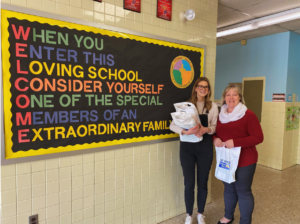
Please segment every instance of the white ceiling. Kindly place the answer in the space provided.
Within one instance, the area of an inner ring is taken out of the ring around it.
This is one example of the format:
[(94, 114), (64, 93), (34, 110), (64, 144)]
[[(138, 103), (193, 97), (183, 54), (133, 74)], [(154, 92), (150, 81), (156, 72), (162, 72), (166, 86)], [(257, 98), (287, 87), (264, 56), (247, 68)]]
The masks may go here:
[[(218, 13), (218, 22), (217, 27), (218, 29), (255, 19), (265, 16), (277, 13), (291, 9), (300, 7), (300, 0), (219, 0)], [(225, 44), (238, 41), (245, 39), (249, 39), (288, 31), (292, 31), (296, 32), (300, 34), (300, 19), (274, 25), (267, 27), (236, 34), (222, 37), (217, 39), (217, 45)]]

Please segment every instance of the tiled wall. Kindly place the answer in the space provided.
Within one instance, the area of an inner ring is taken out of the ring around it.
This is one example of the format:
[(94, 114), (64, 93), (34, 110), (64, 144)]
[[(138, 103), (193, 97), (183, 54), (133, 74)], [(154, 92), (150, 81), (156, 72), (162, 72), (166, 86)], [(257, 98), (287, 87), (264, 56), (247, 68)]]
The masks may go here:
[(39, 214), (40, 224), (97, 223), (157, 223), (185, 212), (183, 189), (183, 178), (179, 158), (179, 145), (176, 141), (166, 143), (99, 152), (75, 156), (10, 165), (2, 167), (2, 224), (27, 223), (28, 216), (32, 214)]
[[(297, 146), (298, 150), (297, 159), (297, 164), (299, 164), (300, 166), (300, 135), (298, 138), (298, 146), (297, 144), (298, 148)], [(299, 136), (300, 134), (300, 129), (299, 131)]]
[(292, 103), (278, 102), (264, 102), (262, 112), (262, 121), (261, 123), (264, 134), (264, 142), (256, 147), (259, 154), (259, 159), (258, 163), (262, 165), (270, 167), (275, 169), (282, 170), (294, 165), (299, 164), (300, 145), (299, 138), (299, 129), (295, 130), (286, 131), (285, 122), (286, 118), (286, 108), (293, 106), (300, 106), (299, 102)]
[(282, 161), (284, 141), (283, 139), (284, 133), (284, 127), (285, 107), (286, 107), (285, 103), (277, 102), (263, 102), (261, 124), (264, 135), (264, 139), (263, 143), (257, 146), (258, 154), (259, 154), (258, 163), (265, 166), (280, 170), (282, 169)]
[[(127, 148), (83, 155), (3, 166), (1, 174), (2, 217), (2, 224), (27, 224), (29, 215), (39, 213), (40, 224), (136, 224), (154, 224), (170, 218), (185, 212), (182, 171), (179, 162), (179, 143), (177, 141), (131, 148)], [(173, 20), (170, 22), (162, 20), (156, 18), (156, 0), (142, 0), (142, 14), (123, 10), (123, 0), (103, 0), (103, 4), (88, 0), (2, 0), (2, 2), (81, 19), (147, 33), (205, 45), (207, 46), (206, 57), (206, 75), (214, 87), (216, 47), (217, 0), (173, 0)], [(190, 8), (195, 10), (196, 16), (195, 20), (182, 23), (179, 19), (179, 12)]]
[[(297, 129), (295, 130), (285, 131), (284, 134), (284, 140), (283, 155), (283, 159), (282, 170), (283, 170), (296, 164), (297, 164), (298, 151), (299, 133), (299, 129)], [(292, 102), (290, 103), (285, 103), (287, 109), (287, 107), (300, 106), (300, 103), (298, 102)], [(286, 120), (286, 118), (283, 119)]]
[(298, 147), (298, 155), (297, 158), (298, 156), (297, 164), (299, 164), (300, 166), (300, 138), (299, 136)]

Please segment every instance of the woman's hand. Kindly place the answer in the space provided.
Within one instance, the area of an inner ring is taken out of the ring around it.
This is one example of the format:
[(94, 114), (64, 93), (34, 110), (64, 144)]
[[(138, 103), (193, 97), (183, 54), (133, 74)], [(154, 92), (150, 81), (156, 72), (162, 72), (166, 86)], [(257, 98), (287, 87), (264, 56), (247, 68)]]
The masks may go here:
[(198, 133), (199, 129), (199, 128), (198, 124), (197, 126), (193, 127), (188, 130), (184, 130), (183, 129), (182, 134), (187, 135), (195, 134)]
[(224, 144), (220, 138), (216, 138), (214, 141), (214, 145), (217, 147), (223, 147), (224, 145)]
[(202, 136), (206, 133), (208, 132), (208, 128), (201, 126), (197, 134), (196, 135), (197, 137), (201, 137)]
[(231, 140), (227, 140), (225, 143), (226, 148), (229, 148), (230, 149), (234, 147), (234, 144), (233, 139), (229, 139)]

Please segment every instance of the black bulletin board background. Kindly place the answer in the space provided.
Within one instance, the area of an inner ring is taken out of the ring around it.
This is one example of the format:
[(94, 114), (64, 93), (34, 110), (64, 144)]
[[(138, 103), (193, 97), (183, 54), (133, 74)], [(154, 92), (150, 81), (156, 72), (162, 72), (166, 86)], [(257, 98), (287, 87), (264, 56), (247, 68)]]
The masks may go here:
[[(84, 69), (85, 74), (88, 74), (88, 66), (94, 66), (97, 68), (115, 69), (129, 71), (137, 71), (144, 84), (164, 84), (163, 90), (159, 95), (159, 100), (164, 106), (153, 105), (149, 106), (116, 106), (116, 99), (119, 94), (113, 93), (112, 101), (113, 106), (88, 106), (87, 100), (82, 100), (74, 107), (65, 108), (59, 105), (59, 97), (63, 94), (72, 94), (72, 93), (50, 92), (41, 91), (37, 93), (29, 89), (25, 94), (29, 95), (50, 94), (54, 94), (54, 108), (28, 108), (21, 110), (16, 106), (15, 101), (20, 92), (12, 85), (11, 90), (12, 96), (11, 100), (12, 106), (11, 110), (12, 114), (11, 122), (13, 123), (12, 130), (13, 152), (52, 147), (67, 146), (97, 142), (102, 142), (121, 139), (169, 134), (171, 130), (162, 130), (142, 132), (134, 132), (115, 134), (94, 135), (81, 138), (72, 138), (54, 140), (54, 131), (52, 134), (52, 140), (39, 141), (24, 143), (18, 143), (16, 134), (20, 128), (16, 124), (16, 112), (20, 112), (25, 115), (26, 112), (43, 111), (49, 111), (96, 110), (98, 113), (98, 122), (92, 122), (66, 123), (60, 124), (27, 125), (20, 127), (23, 129), (37, 129), (47, 127), (62, 126), (67, 129), (71, 125), (75, 128), (81, 125), (87, 125), (91, 123), (107, 123), (136, 122), (168, 120), (168, 126), (171, 119), (170, 113), (174, 111), (174, 103), (188, 100), (191, 94), (193, 82), (190, 86), (184, 89), (177, 88), (172, 82), (170, 76), (170, 67), (173, 61), (176, 57), (181, 55), (190, 59), (194, 67), (195, 74), (194, 80), (200, 76), (200, 59), (203, 57), (200, 52), (186, 50), (149, 43), (135, 40), (112, 37), (91, 32), (82, 31), (43, 24), (36, 22), (31, 22), (14, 18), (9, 18), (9, 24), (13, 23), (17, 27), (21, 25), (24, 27), (35, 27), (38, 33), (42, 30), (53, 30), (63, 33), (69, 33), (69, 46), (42, 43), (40, 37), (34, 43), (31, 31), (27, 41), (18, 40), (18, 43), (25, 43), (29, 45), (71, 49), (78, 51), (78, 62), (60, 62), (55, 59), (57, 54), (53, 51), (51, 56), (54, 60), (46, 60), (46, 52), (44, 51), (42, 60), (35, 58), (22, 58), (21, 63), (21, 70), (28, 70), (29, 63), (33, 60), (45, 62), (50, 66), (51, 62), (77, 65), (81, 65)], [(93, 38), (103, 39), (104, 45), (104, 49), (100, 51), (93, 49), (89, 50), (85, 49), (78, 49), (74, 38), (74, 34), (92, 37)], [(108, 109), (112, 110), (115, 109), (128, 109), (137, 110), (137, 120), (121, 120), (119, 116), (115, 121), (106, 121), (103, 117), (103, 112)], [(114, 56), (114, 66), (86, 64), (84, 55), (79, 52), (88, 51), (93, 53), (110, 54)], [(15, 40), (11, 25), (8, 30), (10, 34), (9, 41), (11, 44), (9, 50), (11, 54), (10, 63), (14, 65), (18, 59), (15, 55)], [(54, 72), (50, 77), (45, 71), (39, 75), (28, 74), (23, 76), (30, 80), (37, 77), (41, 79), (46, 78), (50, 80), (53, 78), (79, 79), (75, 77), (57, 77)], [(11, 75), (10, 82), (13, 83), (21, 75), (16, 73), (16, 66), (10, 66), (10, 71)], [(110, 80), (101, 80), (98, 76), (95, 80), (103, 81), (103, 93), (91, 93), (94, 94), (109, 94), (105, 82)], [(28, 134), (27, 138), (31, 139), (35, 136), (32, 131)], [(44, 132), (40, 135), (47, 140), (47, 133)], [(92, 80), (85, 75), (85, 78), (80, 80)], [(29, 48), (26, 48), (25, 53), (29, 55)], [(131, 83), (128, 81), (120, 81), (123, 83)], [(83, 93), (74, 93), (75, 94), (85, 94)], [(147, 96), (149, 94), (141, 94)]]

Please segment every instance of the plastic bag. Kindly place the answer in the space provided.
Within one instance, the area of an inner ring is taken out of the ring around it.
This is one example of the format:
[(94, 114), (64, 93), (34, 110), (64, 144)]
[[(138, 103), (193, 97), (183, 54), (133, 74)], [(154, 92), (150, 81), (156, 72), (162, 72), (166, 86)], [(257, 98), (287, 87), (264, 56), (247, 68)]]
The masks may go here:
[(175, 113), (171, 113), (171, 115), (176, 126), (180, 127), (184, 129), (188, 129), (187, 130), (191, 128), (196, 126), (198, 124), (196, 118), (195, 120), (195, 116), (191, 113), (179, 112), (173, 112)]
[(189, 102), (183, 102), (179, 103), (175, 103), (174, 105), (176, 112), (183, 112), (187, 113), (194, 114), (195, 120), (196, 118), (197, 122), (201, 124), (198, 111), (194, 104)]
[(218, 179), (230, 184), (231, 183), (235, 182), (235, 173), (238, 165), (241, 149), (241, 147), (235, 147), (230, 149), (223, 147), (215, 147), (216, 151), (216, 164), (215, 177)]
[[(186, 130), (196, 126), (196, 125), (200, 124), (200, 121), (196, 107), (191, 103), (187, 102), (182, 102), (184, 103), (178, 103), (174, 104), (176, 111), (177, 112), (171, 113), (171, 115), (175, 124), (176, 125)], [(202, 140), (202, 135), (201, 137), (197, 137), (197, 136), (193, 134), (194, 135), (180, 135), (180, 140), (184, 142), (198, 142)]]

